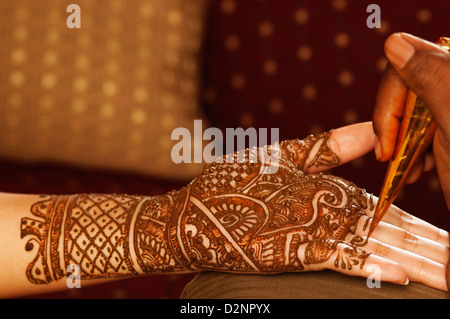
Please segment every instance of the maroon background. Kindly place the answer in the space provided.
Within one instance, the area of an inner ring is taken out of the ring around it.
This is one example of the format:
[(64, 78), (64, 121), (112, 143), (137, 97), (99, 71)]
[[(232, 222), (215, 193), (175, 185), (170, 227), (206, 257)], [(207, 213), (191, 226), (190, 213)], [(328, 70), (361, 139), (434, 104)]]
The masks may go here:
[[(391, 32), (405, 31), (434, 42), (440, 35), (450, 35), (450, 8), (446, 1), (355, 1), (247, 0), (212, 0), (208, 13), (205, 44), (204, 83), (204, 108), (213, 125), (220, 128), (232, 127), (280, 128), (280, 139), (303, 137), (310, 133), (327, 130), (355, 122), (371, 120), (376, 93), (382, 74), (384, 41)], [(85, 192), (148, 194), (160, 194), (183, 185), (147, 177), (113, 172), (96, 171), (48, 164), (30, 165), (1, 161), (0, 166), (0, 191), (20, 193), (46, 193), (59, 194)], [(116, 282), (35, 297), (37, 298), (177, 298), (185, 285), (194, 275), (156, 275), (122, 280)], [(450, 230), (450, 216), (441, 193), (435, 172), (423, 174), (418, 183), (406, 187), (395, 203), (401, 208), (446, 230)], [(378, 163), (371, 153), (333, 172), (378, 195), (387, 164)], [(369, 29), (366, 25), (366, 8), (371, 2), (381, 6), (382, 29)], [(309, 61), (302, 61), (296, 56), (300, 46), (306, 46), (313, 52)], [(343, 32), (350, 41), (344, 48), (335, 44), (335, 36)], [(299, 24), (294, 15), (301, 7), (308, 11), (307, 19)], [(263, 72), (266, 60), (273, 60), (277, 66), (271, 74)], [(303, 93), (305, 86), (314, 86), (315, 93), (312, 99), (305, 97)], [(344, 71), (351, 75), (352, 80), (343, 84), (338, 77)], [(233, 86), (233, 79), (237, 73), (245, 81)], [(260, 34), (261, 23), (269, 27), (273, 31)]]

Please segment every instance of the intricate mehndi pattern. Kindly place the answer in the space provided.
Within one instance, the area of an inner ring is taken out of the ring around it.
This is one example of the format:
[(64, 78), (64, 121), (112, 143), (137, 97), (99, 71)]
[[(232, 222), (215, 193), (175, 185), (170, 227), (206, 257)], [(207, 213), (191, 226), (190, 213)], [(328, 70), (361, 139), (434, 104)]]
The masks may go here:
[[(306, 166), (335, 165), (339, 160), (327, 145), (331, 133), (280, 143), (281, 158), (278, 164), (279, 168), (275, 174), (260, 174), (262, 163), (231, 163), (225, 161), (206, 165), (201, 174), (182, 190), (155, 197), (122, 195), (86, 194), (66, 196), (45, 196), (30, 208), (35, 218), (22, 218), (21, 237), (27, 238), (26, 251), (36, 251), (36, 256), (26, 270), (27, 279), (36, 284), (48, 283), (65, 277), (68, 264), (80, 265), (82, 278), (112, 277), (167, 272), (208, 269), (221, 271), (266, 272), (301, 271), (308, 265), (323, 263), (335, 255), (334, 266), (350, 269), (356, 265), (363, 266), (368, 254), (359, 248), (363, 243), (362, 237), (355, 235), (356, 225), (368, 207), (373, 205), (366, 193), (351, 183), (331, 175), (317, 174), (305, 175), (302, 170)], [(349, 233), (354, 235), (350, 243), (344, 241)], [(248, 156), (248, 151), (228, 156)]]

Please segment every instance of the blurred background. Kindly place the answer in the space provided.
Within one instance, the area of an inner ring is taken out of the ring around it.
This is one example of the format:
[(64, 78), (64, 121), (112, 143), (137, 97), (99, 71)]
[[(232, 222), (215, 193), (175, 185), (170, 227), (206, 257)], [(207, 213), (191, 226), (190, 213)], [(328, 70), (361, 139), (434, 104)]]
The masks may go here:
[[(171, 160), (170, 151), (175, 143), (169, 136), (177, 126), (192, 129), (194, 119), (202, 119), (204, 126), (227, 128), (279, 128), (280, 139), (292, 139), (354, 123), (371, 120), (377, 89), (387, 62), (383, 52), (384, 40), (393, 32), (407, 32), (431, 41), (450, 34), (450, 6), (447, 1), (275, 0), (101, 0), (94, 1), (27, 0), (0, 0), (0, 192), (61, 194), (89, 192), (143, 194), (161, 194), (184, 185), (194, 177), (201, 167), (194, 164), (175, 165)], [(183, 288), (195, 276), (170, 274), (126, 279), (106, 284), (33, 297), (41, 298), (178, 298)], [(422, 175), (417, 183), (406, 186), (394, 204), (408, 212), (450, 231), (450, 216), (434, 171)], [(331, 172), (377, 195), (388, 164), (377, 162), (372, 153)], [(70, 29), (66, 27), (67, 7), (72, 2), (81, 7), (81, 29)], [(370, 3), (379, 4), (381, 11), (381, 28), (368, 29), (366, 20), (372, 12), (365, 12)]]

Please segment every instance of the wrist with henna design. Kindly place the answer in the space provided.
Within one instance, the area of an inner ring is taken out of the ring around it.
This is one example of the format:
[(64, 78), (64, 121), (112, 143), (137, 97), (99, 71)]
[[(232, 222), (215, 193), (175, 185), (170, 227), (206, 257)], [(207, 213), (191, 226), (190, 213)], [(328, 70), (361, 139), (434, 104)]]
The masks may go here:
[[(325, 263), (334, 254), (334, 266), (343, 268), (362, 267), (369, 254), (358, 247), (364, 244), (363, 239), (355, 234), (357, 224), (367, 208), (373, 208), (372, 198), (353, 184), (340, 178), (323, 174), (306, 174), (301, 170), (307, 167), (336, 165), (340, 160), (327, 145), (330, 132), (299, 140), (280, 142), (278, 169), (275, 174), (261, 174), (261, 162), (252, 163), (249, 159), (249, 150), (243, 151), (245, 161), (229, 163), (224, 161), (207, 164), (197, 178), (181, 190), (158, 196), (87, 194), (55, 196), (45, 196), (30, 208), (34, 218), (22, 218), (21, 237), (27, 239), (26, 250), (36, 255), (26, 270), (27, 278), (37, 285), (59, 280), (67, 275), (66, 269), (71, 264), (79, 265), (82, 279), (131, 276), (143, 274), (207, 270), (246, 272), (278, 272), (307, 270), (309, 265)], [(345, 245), (344, 249), (337, 251), (338, 244)], [(353, 235), (347, 243), (348, 235)]]

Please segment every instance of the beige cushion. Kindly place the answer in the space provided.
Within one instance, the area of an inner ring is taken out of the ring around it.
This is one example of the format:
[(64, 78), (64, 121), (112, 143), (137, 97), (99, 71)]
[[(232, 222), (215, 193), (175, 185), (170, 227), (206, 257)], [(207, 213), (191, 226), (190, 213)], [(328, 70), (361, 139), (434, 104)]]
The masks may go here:
[(171, 150), (177, 141), (170, 140), (173, 128), (184, 127), (193, 132), (194, 119), (203, 119), (198, 103), (200, 77), (199, 60), (202, 42), (203, 20), (205, 5), (204, 0), (117, 0), (75, 1), (81, 7), (81, 29), (69, 29), (66, 24), (68, 2), (57, 0), (0, 1), (0, 157), (31, 161), (54, 161), (85, 166), (132, 171), (167, 177), (191, 177), (201, 168), (198, 164), (175, 165), (171, 159)]
[(181, 299), (449, 299), (449, 293), (414, 283), (410, 283), (406, 286), (383, 282), (380, 288), (368, 288), (365, 278), (348, 276), (329, 270), (324, 271), (297, 273), (286, 273), (275, 275), (253, 275), (210, 272), (203, 272), (197, 275), (185, 288), (181, 295)]

